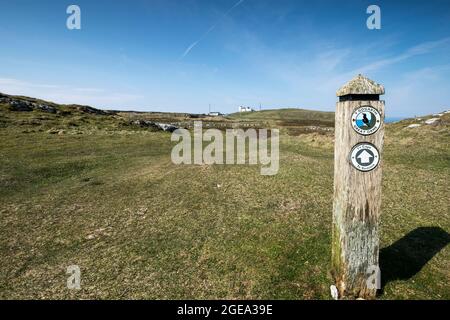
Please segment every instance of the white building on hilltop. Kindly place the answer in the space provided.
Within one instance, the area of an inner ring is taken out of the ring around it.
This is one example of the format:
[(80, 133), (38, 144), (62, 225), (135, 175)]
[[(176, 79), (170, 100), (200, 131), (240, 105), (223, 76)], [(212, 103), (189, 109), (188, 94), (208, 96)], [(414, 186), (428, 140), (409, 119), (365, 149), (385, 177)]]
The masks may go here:
[(252, 108), (248, 107), (240, 106), (239, 108), (239, 112), (253, 112), (254, 110)]

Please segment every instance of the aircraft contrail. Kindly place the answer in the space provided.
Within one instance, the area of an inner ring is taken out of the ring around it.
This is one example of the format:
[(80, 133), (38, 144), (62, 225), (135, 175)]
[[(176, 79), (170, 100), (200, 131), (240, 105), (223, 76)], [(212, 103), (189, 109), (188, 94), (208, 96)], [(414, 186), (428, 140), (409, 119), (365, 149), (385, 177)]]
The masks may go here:
[(208, 35), (211, 31), (215, 29), (215, 28), (230, 12), (241, 4), (241, 3), (246, 0), (240, 0), (237, 2), (221, 16), (221, 18), (217, 20), (217, 22), (210, 27), (198, 40), (194, 42), (185, 50), (183, 54), (180, 58), (180, 60), (184, 58), (196, 45)]

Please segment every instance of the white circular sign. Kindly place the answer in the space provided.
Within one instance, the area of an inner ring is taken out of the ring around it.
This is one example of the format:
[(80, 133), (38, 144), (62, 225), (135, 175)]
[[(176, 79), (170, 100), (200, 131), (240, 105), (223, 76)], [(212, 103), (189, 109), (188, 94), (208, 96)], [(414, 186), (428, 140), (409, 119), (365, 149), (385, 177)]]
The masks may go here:
[(378, 166), (380, 160), (380, 156), (378, 151), (376, 147), (369, 143), (360, 143), (355, 145), (351, 151), (350, 156), (350, 160), (353, 166), (360, 171), (366, 172), (372, 170)]
[(376, 132), (380, 128), (381, 124), (381, 117), (379, 112), (374, 108), (370, 106), (363, 106), (358, 108), (353, 112), (351, 122), (352, 120), (352, 126), (354, 130), (360, 134), (365, 135), (370, 135)]

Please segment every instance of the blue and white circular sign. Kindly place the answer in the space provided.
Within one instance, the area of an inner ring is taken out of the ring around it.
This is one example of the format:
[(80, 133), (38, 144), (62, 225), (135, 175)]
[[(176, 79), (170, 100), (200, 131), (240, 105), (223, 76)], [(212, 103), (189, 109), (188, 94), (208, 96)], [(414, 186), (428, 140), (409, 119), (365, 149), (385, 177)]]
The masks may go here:
[(372, 170), (378, 166), (380, 160), (380, 156), (378, 151), (376, 147), (369, 143), (360, 143), (355, 145), (351, 151), (350, 156), (350, 160), (352, 164), (357, 170), (365, 172)]
[(376, 132), (380, 128), (381, 124), (381, 117), (379, 112), (374, 108), (370, 106), (363, 106), (358, 108), (353, 112), (352, 117), (352, 126), (355, 131), (362, 135), (370, 135)]

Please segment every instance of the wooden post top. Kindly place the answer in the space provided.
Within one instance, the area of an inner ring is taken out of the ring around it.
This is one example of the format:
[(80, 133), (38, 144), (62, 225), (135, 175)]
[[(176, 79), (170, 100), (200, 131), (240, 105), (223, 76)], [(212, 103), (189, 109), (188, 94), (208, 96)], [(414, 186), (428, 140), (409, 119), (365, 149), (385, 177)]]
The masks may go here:
[(339, 89), (335, 94), (339, 97), (339, 101), (349, 101), (354, 100), (358, 101), (379, 100), (379, 96), (384, 94), (385, 92), (384, 86), (383, 86), (368, 78), (360, 74), (359, 74)]

